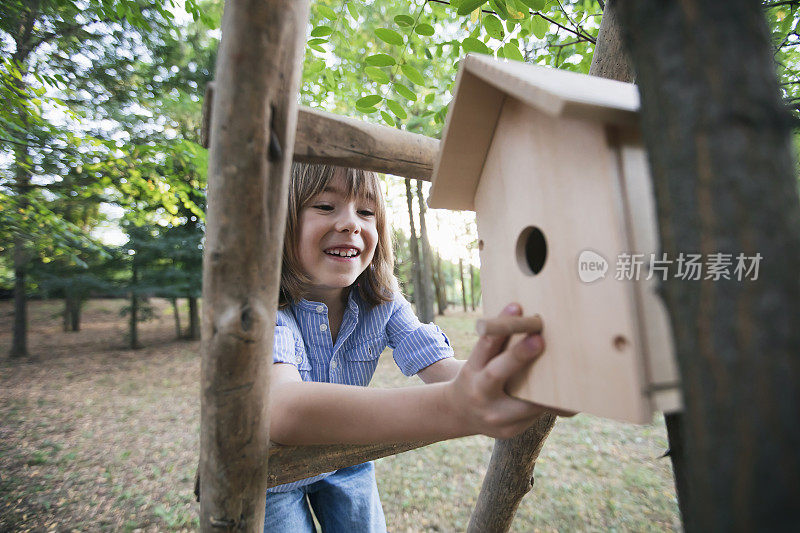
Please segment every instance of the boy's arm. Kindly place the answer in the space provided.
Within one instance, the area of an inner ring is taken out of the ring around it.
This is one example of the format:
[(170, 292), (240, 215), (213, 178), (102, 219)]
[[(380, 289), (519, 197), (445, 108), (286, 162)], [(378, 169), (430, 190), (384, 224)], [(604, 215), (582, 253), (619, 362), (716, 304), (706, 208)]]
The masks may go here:
[[(545, 411), (543, 407), (508, 396), (503, 390), (508, 379), (533, 361), (544, 350), (541, 336), (529, 336), (506, 350), (507, 337), (480, 337), (469, 360), (465, 362), (455, 378), (444, 383), (395, 389), (379, 389), (324, 383), (302, 382), (295, 367), (285, 364), (274, 364), (271, 388), (271, 439), (282, 444), (362, 444), (445, 439), (479, 433), (500, 438), (508, 438), (524, 430)], [(519, 306), (505, 310), (505, 314), (520, 314)]]
[(424, 383), (428, 384), (449, 381), (455, 378), (461, 368), (465, 363), (465, 361), (456, 359), (452, 356), (435, 362), (427, 367), (419, 371), (417, 375)]

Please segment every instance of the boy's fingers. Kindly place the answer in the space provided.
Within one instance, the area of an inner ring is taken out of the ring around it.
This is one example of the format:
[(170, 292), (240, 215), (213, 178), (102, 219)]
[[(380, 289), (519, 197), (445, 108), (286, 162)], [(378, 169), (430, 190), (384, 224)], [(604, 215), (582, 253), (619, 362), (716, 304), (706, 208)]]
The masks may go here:
[[(478, 368), (482, 368), (494, 357), (505, 349), (508, 341), (509, 336), (502, 336), (482, 335), (478, 340), (468, 362)], [(521, 315), (522, 310), (519, 304), (513, 303), (507, 306), (500, 312), (499, 316), (510, 316)]]
[(541, 335), (531, 335), (514, 344), (501, 355), (490, 360), (481, 373), (481, 385), (487, 390), (499, 387), (503, 388), (510, 377), (532, 362), (541, 355), (544, 349), (544, 343)]

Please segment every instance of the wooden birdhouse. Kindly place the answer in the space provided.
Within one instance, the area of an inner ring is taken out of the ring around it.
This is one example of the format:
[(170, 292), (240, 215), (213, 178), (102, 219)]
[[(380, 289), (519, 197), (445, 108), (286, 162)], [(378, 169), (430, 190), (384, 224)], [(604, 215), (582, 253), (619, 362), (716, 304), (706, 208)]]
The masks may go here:
[(665, 307), (655, 292), (659, 277), (647, 269), (652, 257), (660, 258), (653, 194), (646, 156), (638, 125), (639, 95), (634, 85), (559, 70), (471, 55), (462, 62), (451, 103), (428, 204), (434, 208), (477, 211), (484, 315), (495, 316), (510, 301), (522, 303), (525, 314), (541, 314), (547, 352), (511, 385), (510, 394), (547, 406), (638, 423), (650, 422), (654, 411), (679, 410), (681, 399), (671, 333)]

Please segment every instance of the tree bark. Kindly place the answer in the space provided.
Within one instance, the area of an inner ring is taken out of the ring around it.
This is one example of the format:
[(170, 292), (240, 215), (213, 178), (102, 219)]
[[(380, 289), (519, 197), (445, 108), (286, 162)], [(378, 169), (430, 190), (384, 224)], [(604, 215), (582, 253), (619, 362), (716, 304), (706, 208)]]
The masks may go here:
[(414, 219), (413, 198), (411, 187), (411, 180), (407, 178), (405, 180), (407, 206), (409, 215), (410, 227), (410, 235), (409, 244), (411, 249), (412, 269), (412, 281), (414, 289), (414, 302), (419, 314), (421, 286), (421, 268), (420, 261), (419, 242), (417, 237)]
[(682, 281), (675, 276), (664, 282), (663, 291), (672, 324), (684, 398), (683, 444), (689, 490), (685, 521), (688, 530), (789, 530), (797, 526), (800, 431), (796, 411), (800, 401), (800, 328), (796, 327), (800, 311), (800, 209), (791, 139), (792, 121), (780, 98), (768, 30), (759, 4), (751, 0), (687, 0), (679, 3), (624, 1), (619, 5), (642, 97), (642, 124), (655, 189), (662, 248), (673, 261), (681, 252), (733, 254), (762, 257), (758, 279)]
[(200, 321), (198, 299), (193, 296), (188, 298), (189, 310), (189, 329), (187, 335), (187, 339), (196, 340), (200, 338)]
[(203, 279), (200, 470), (201, 474), (200, 530), (262, 532), (266, 494), (269, 433), (269, 384), (282, 255), (274, 251), (282, 249), (287, 207), (289, 171), (293, 152), (297, 115), (297, 99), (309, 6), (307, 0), (230, 0), (225, 4), (215, 80), (211, 127)]
[(420, 278), (421, 282), (420, 301), (417, 308), (420, 320), (424, 323), (432, 322), (434, 318), (432, 284), (433, 280), (432, 267), (432, 253), (427, 234), (426, 219), (425, 221), (426, 206), (423, 195), (421, 183), (418, 179), (416, 190), (419, 207), (420, 231), (421, 255), (421, 264), (422, 266)]
[[(508, 531), (521, 499), (531, 489), (533, 482), (532, 473), (539, 453), (556, 420), (556, 416), (546, 415), (539, 419), (535, 425), (523, 434), (508, 441), (497, 440), (482, 486), (478, 501), (470, 520), (468, 531), (476, 533), (499, 533)], [(616, 21), (614, 2), (607, 2), (605, 8), (598, 35), (590, 74), (620, 80), (629, 81), (633, 78), (620, 46), (612, 43), (619, 41), (619, 31)]]
[(174, 319), (176, 331), (176, 338), (180, 340), (182, 337), (182, 331), (180, 321), (180, 317), (178, 303), (178, 298), (172, 298), (171, 301), (173, 309)]

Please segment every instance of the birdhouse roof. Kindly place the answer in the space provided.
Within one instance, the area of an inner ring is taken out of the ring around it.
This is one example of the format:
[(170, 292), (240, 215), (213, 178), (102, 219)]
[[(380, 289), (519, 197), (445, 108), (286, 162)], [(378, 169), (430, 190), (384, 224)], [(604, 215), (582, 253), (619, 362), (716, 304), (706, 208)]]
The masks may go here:
[(636, 125), (638, 120), (639, 94), (635, 85), (552, 68), (530, 65), (521, 62), (496, 60), (487, 56), (470, 54), (462, 62), (455, 85), (455, 96), (450, 105), (438, 158), (434, 167), (433, 185), (428, 203), (430, 207), (458, 210), (474, 210), (474, 197), (505, 97), (512, 97), (550, 116), (594, 120), (617, 125)]

